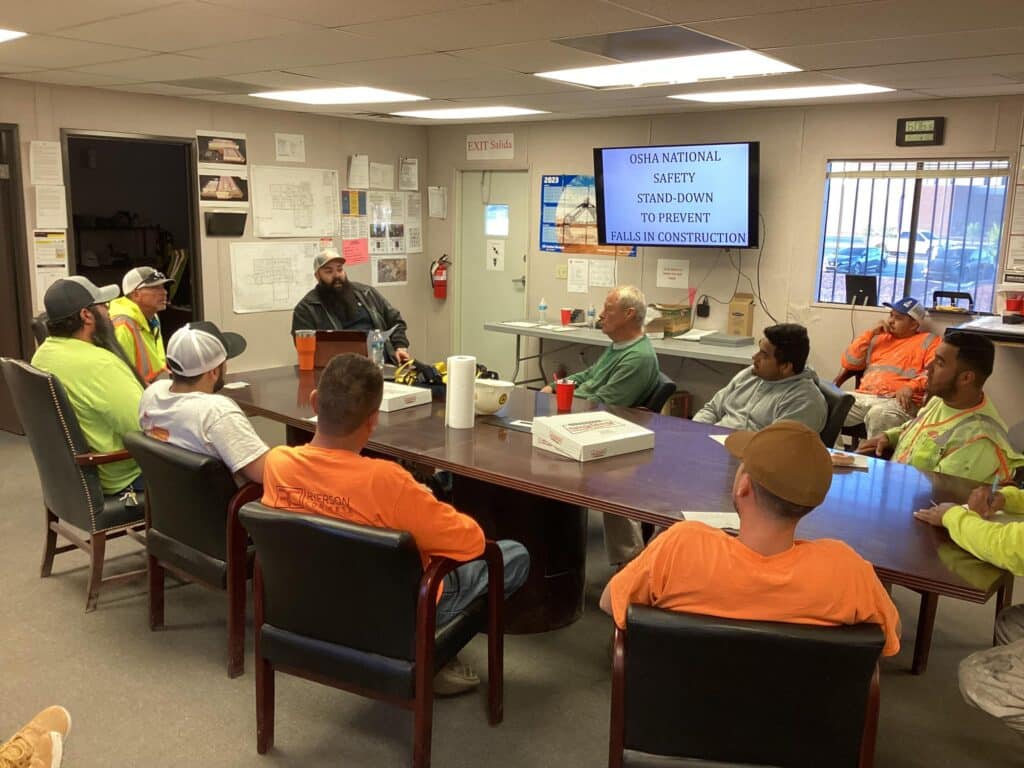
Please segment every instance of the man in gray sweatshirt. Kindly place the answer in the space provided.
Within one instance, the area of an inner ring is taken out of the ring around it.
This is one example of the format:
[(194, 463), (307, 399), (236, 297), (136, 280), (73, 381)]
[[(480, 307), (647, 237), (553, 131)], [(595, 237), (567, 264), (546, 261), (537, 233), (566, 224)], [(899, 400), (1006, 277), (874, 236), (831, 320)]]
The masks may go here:
[(798, 324), (787, 323), (767, 327), (752, 360), (752, 365), (739, 373), (693, 417), (694, 421), (730, 428), (758, 431), (784, 418), (800, 422), (819, 433), (826, 423), (827, 409), (824, 397), (818, 387), (816, 374), (805, 366), (810, 346), (806, 328)]

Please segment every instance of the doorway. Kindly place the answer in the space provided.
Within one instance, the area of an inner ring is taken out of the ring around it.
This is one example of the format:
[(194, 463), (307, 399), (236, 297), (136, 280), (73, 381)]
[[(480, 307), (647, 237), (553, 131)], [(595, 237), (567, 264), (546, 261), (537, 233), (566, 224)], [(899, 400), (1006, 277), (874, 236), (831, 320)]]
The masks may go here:
[[(0, 124), (0, 273), (8, 278), (0, 281), (0, 355), (20, 359), (29, 359), (34, 349), (30, 329), (31, 303), (28, 273), (28, 260), (20, 165), (18, 130), (16, 125)], [(0, 429), (20, 434), (24, 434), (14, 409), (7, 386), (0, 383)]]
[(515, 336), (485, 331), (484, 323), (489, 321), (520, 320), (526, 317), (526, 261), (529, 244), (529, 174), (525, 171), (463, 171), (460, 180), (460, 214), (458, 262), (455, 267), (459, 282), (459, 304), (455, 346), (459, 353), (474, 355), (478, 361), (505, 378), (511, 376), (515, 363)]
[(98, 285), (120, 284), (125, 273), (136, 266), (151, 266), (176, 281), (170, 288), (170, 304), (160, 315), (163, 338), (168, 339), (178, 327), (202, 316), (196, 228), (194, 140), (183, 139), (69, 132), (65, 135), (70, 217), (70, 272), (85, 276)]

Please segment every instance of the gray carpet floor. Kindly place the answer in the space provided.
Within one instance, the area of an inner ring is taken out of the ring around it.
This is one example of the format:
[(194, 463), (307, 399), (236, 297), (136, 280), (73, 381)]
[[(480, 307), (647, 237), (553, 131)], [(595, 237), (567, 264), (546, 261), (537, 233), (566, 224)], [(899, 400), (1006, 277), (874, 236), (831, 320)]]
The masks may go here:
[[(232, 681), (225, 676), (225, 598), (222, 594), (172, 582), (166, 598), (166, 630), (149, 631), (143, 580), (116, 586), (101, 593), (98, 611), (83, 613), (88, 562), (80, 551), (58, 556), (51, 579), (37, 575), (44, 537), (41, 497), (32, 458), (24, 439), (0, 432), (0, 496), (5, 503), (0, 522), (0, 733), (4, 739), (43, 706), (59, 702), (71, 711), (74, 721), (63, 764), (69, 768), (295, 766), (402, 766), (411, 756), (411, 713), (281, 674), (277, 679), (276, 747), (263, 758), (256, 753), (251, 637), (247, 634), (246, 674)], [(486, 724), (483, 691), (435, 704), (432, 763), (437, 767), (600, 766), (607, 762), (610, 671), (608, 652), (611, 623), (596, 607), (600, 591), (609, 576), (601, 543), (600, 519), (591, 519), (586, 614), (569, 628), (539, 635), (506, 637), (505, 721), (493, 729)], [(903, 651), (882, 665), (881, 721), (875, 761), (878, 766), (955, 766), (959, 768), (1021, 765), (1021, 737), (961, 701), (956, 682), (957, 661), (990, 642), (993, 607), (941, 599), (929, 668), (920, 678), (908, 674), (917, 610), (916, 595), (897, 587), (894, 596), (903, 618)], [(108, 573), (143, 566), (137, 543), (121, 540), (108, 549)], [(486, 670), (486, 641), (478, 636), (463, 655), (479, 670)]]

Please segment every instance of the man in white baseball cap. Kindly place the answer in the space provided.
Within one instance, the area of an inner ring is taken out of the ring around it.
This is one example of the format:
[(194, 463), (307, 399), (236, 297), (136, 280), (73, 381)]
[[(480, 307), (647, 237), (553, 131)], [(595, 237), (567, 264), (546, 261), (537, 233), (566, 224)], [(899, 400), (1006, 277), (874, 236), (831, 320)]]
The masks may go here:
[(246, 349), (245, 339), (239, 334), (221, 331), (213, 322), (201, 321), (190, 323), (176, 331), (168, 341), (166, 359), (171, 378), (156, 381), (146, 389), (139, 405), (139, 419), (142, 429), (150, 436), (198, 453), (221, 459), (241, 484), (247, 481), (262, 483), (264, 457), (269, 448), (255, 432), (251, 424), (235, 401), (218, 393), (223, 386), (227, 360), (236, 357)]
[(326, 248), (314, 258), (313, 269), (318, 284), (298, 302), (293, 311), (292, 333), (298, 330), (349, 330), (368, 331), (372, 330), (391, 331), (385, 342), (385, 352), (390, 363), (403, 364), (411, 358), (408, 348), (407, 326), (398, 309), (394, 308), (380, 292), (371, 286), (351, 281), (345, 271), (345, 259), (336, 249)]
[[(92, 449), (101, 453), (123, 450), (123, 433), (138, 430), (138, 406), (143, 388), (127, 362), (114, 352), (114, 334), (106, 304), (119, 295), (117, 285), (98, 287), (86, 278), (77, 275), (56, 280), (45, 292), (44, 301), (49, 335), (36, 351), (31, 362), (33, 366), (56, 376), (67, 392), (85, 437)], [(135, 461), (130, 459), (97, 466), (104, 495), (117, 495), (132, 489), (141, 490), (141, 471)]]
[(110, 307), (110, 313), (118, 342), (144, 381), (150, 383), (165, 370), (165, 353), (158, 313), (168, 306), (168, 286), (175, 282), (153, 267), (144, 266), (131, 269), (125, 275), (122, 281), (123, 296), (113, 301)]

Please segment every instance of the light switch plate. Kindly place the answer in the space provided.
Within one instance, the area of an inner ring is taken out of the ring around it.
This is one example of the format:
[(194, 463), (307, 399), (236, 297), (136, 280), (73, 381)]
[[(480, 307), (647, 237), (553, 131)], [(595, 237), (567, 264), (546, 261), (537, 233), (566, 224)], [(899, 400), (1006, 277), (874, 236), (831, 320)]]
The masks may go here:
[(567, 280), (568, 276), (568, 264), (560, 264), (556, 266), (556, 279), (563, 279)]

